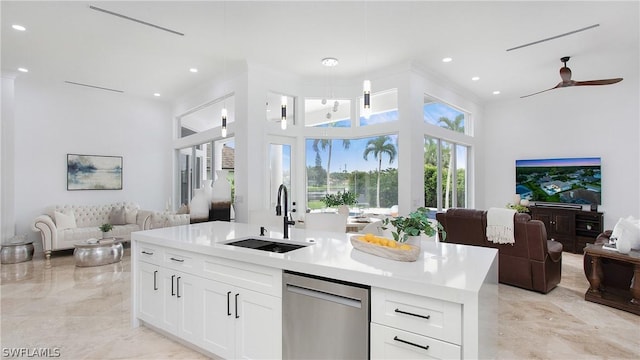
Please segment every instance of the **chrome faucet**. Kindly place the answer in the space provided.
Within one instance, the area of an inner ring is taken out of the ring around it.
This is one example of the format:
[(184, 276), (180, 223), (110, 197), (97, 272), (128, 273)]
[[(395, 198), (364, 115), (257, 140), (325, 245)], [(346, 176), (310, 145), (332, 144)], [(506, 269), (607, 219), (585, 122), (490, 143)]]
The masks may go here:
[[(277, 195), (276, 216), (283, 216), (283, 226), (284, 224), (283, 233), (284, 233), (283, 238), (288, 239), (289, 235), (289, 225), (295, 225), (295, 221), (289, 219), (288, 206), (288, 192), (286, 187), (284, 184), (280, 184)], [(283, 191), (284, 193), (284, 214), (282, 213), (281, 198)]]

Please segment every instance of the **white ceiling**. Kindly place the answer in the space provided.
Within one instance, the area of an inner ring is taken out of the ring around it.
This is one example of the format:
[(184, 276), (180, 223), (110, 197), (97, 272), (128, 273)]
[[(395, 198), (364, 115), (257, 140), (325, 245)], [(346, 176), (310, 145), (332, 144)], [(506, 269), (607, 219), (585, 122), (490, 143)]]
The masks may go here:
[[(2, 71), (14, 71), (18, 67), (27, 67), (30, 73), (21, 75), (56, 81), (70, 81), (119, 90), (138, 96), (151, 97), (154, 92), (161, 93), (164, 100), (170, 100), (224, 72), (231, 64), (246, 60), (314, 79), (326, 78), (328, 72), (319, 62), (324, 57), (337, 57), (341, 63), (330, 72), (334, 79), (353, 79), (386, 67), (411, 62), (420, 64), (428, 71), (461, 89), (474, 93), (482, 101), (512, 98), (553, 87), (559, 82), (560, 57), (569, 56), (574, 81), (621, 77), (638, 81), (639, 2), (513, 1), (425, 1), (325, 2), (158, 1), (42, 2), (2, 1)], [(186, 34), (181, 36), (90, 9), (91, 5), (174, 30)], [(598, 23), (596, 28), (513, 51), (506, 49), (576, 30)], [(13, 30), (11, 24), (20, 24), (28, 28), (23, 33)], [(453, 57), (452, 63), (442, 63), (441, 58)], [(191, 67), (199, 68), (199, 73), (188, 72)], [(471, 76), (480, 76), (480, 81), (471, 81)], [(493, 90), (501, 90), (501, 95), (492, 95)]]

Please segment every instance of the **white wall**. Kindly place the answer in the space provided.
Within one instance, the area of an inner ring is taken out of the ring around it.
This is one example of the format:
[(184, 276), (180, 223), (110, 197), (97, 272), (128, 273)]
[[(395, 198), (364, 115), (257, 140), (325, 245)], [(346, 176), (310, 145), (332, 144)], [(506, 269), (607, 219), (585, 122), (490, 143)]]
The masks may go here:
[(619, 217), (633, 216), (640, 217), (640, 161), (639, 90), (637, 71), (616, 85), (558, 89), (528, 98), (486, 105), (483, 143), (484, 151), (478, 159), (479, 176), (484, 179), (484, 189), (478, 193), (480, 208), (501, 207), (510, 202), (515, 191), (515, 159), (569, 157), (602, 157), (602, 204), (599, 209), (605, 216), (605, 229), (612, 229)]
[[(60, 83), (37, 82), (25, 76), (15, 80), (15, 215), (18, 234), (27, 234), (40, 248), (39, 233), (31, 231), (31, 221), (48, 206), (58, 204), (103, 204), (121, 201), (137, 202), (143, 209), (162, 210), (171, 190), (172, 168), (171, 135), (171, 106), (159, 100), (136, 98), (124, 94)], [(96, 155), (123, 156), (123, 190), (102, 190), (66, 191), (66, 157), (68, 153)]]

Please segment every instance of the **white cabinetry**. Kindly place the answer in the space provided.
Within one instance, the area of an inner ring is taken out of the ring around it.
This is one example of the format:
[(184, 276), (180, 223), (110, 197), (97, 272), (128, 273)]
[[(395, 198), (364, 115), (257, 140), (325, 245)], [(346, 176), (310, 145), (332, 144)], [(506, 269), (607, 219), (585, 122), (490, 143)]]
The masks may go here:
[(442, 358), (453, 359), (459, 359), (463, 356), (461, 350), (462, 336), (462, 305), (437, 299), (377, 288), (372, 288), (371, 313), (371, 338), (370, 347), (372, 359)]
[(137, 318), (180, 339), (218, 356), (229, 359), (282, 358), (282, 347), (281, 270), (163, 247), (149, 245), (139, 241), (136, 267), (138, 304)]

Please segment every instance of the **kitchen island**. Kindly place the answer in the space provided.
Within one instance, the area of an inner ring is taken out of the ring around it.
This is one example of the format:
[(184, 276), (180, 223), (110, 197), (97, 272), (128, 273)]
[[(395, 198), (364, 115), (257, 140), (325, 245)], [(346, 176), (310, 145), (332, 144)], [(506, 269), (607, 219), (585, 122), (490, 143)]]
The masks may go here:
[(283, 270), (371, 286), (370, 358), (424, 357), (445, 358), (494, 358), (497, 342), (498, 262), (496, 250), (441, 242), (434, 239), (423, 239), (420, 257), (416, 262), (399, 262), (364, 253), (353, 248), (347, 234), (295, 229), (290, 230), (290, 240), (283, 240), (281, 229), (266, 232), (265, 237), (308, 246), (285, 253), (276, 253), (226, 245), (230, 240), (260, 236), (260, 225), (223, 222), (209, 222), (132, 233), (132, 320), (134, 328), (143, 324), (208, 355), (224, 358), (282, 358), (282, 352), (282, 284)]

